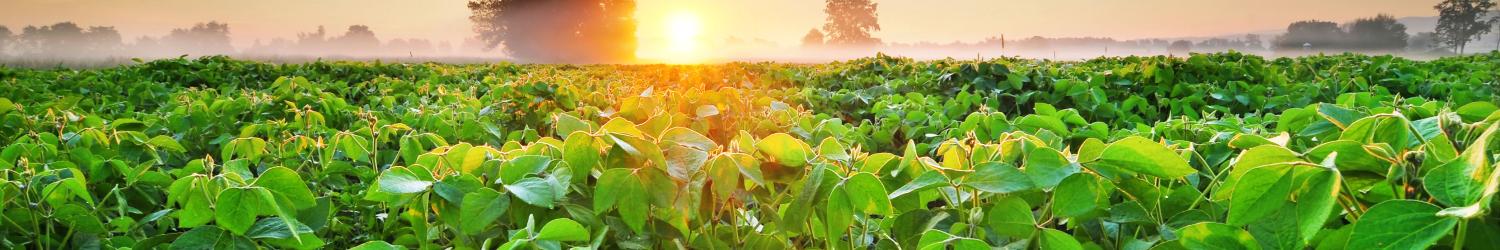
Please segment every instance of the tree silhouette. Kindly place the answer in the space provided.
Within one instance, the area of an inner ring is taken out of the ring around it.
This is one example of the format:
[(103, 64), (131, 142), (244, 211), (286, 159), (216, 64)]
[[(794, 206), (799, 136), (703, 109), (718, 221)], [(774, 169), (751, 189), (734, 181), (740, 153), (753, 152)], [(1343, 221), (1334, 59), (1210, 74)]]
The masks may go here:
[(802, 38), (802, 45), (805, 47), (816, 47), (824, 45), (824, 34), (817, 29), (812, 29)]
[(1385, 14), (1381, 14), (1374, 17), (1357, 19), (1357, 20), (1347, 25), (1348, 44), (1344, 47), (1351, 49), (1366, 50), (1400, 50), (1406, 48), (1409, 35), (1406, 32), (1406, 26), (1398, 22), (1394, 17)]
[(111, 54), (123, 46), (119, 32), (112, 27), (100, 26), (89, 27), (86, 29), (71, 22), (64, 22), (46, 26), (28, 26), (23, 29), (17, 43), (18, 51), (65, 59), (73, 59), (89, 57), (99, 57)]
[(634, 13), (635, 0), (473, 0), (468, 3), (475, 32), (487, 49), (502, 48), (508, 54), (523, 61), (557, 63), (594, 63), (627, 62), (633, 60), (636, 46)]
[(826, 34), (825, 43), (831, 45), (872, 45), (881, 43), (880, 39), (872, 37), (870, 32), (879, 31), (881, 28), (878, 22), (877, 5), (870, 0), (827, 0), (825, 11), (827, 18), (823, 30)]
[(341, 51), (350, 54), (367, 53), (380, 49), (380, 41), (369, 27), (365, 25), (350, 25), (344, 34), (338, 37), (331, 39), (330, 43), (340, 48)]
[(1338, 48), (1345, 38), (1344, 33), (1337, 23), (1324, 21), (1310, 20), (1295, 22), (1289, 25), (1285, 34), (1278, 37), (1272, 46), (1280, 50), (1293, 50), (1306, 48), (1317, 49)]
[(1492, 0), (1445, 0), (1433, 7), (1439, 11), (1439, 18), (1435, 34), (1439, 42), (1444, 45), (1456, 49), (1456, 52), (1461, 53), (1469, 42), (1489, 32), (1492, 26), (1500, 17), (1486, 17), (1496, 5)]
[(1180, 55), (1185, 55), (1191, 52), (1193, 44), (1192, 42), (1184, 40), (1173, 41), (1168, 47), (1169, 54)]
[(8, 50), (9, 46), (13, 43), (13, 35), (12, 31), (8, 28), (4, 26), (0, 26), (0, 55), (4, 55)]
[(233, 53), (234, 49), (231, 44), (230, 33), (228, 24), (212, 21), (207, 23), (197, 23), (193, 27), (185, 29), (174, 29), (166, 36), (160, 39), (161, 44), (177, 52), (195, 55), (220, 55)]

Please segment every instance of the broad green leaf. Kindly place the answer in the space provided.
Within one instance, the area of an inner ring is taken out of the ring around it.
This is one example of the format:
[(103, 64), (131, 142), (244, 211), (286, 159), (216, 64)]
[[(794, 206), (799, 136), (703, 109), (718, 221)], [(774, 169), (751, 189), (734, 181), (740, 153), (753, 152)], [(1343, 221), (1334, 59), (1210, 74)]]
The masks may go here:
[(1081, 171), (1080, 166), (1072, 163), (1060, 152), (1054, 149), (1046, 147), (1036, 147), (1029, 151), (1025, 160), (1023, 171), (1038, 187), (1045, 191), (1050, 191), (1057, 186), (1062, 179), (1077, 172)]
[(256, 222), (256, 216), (270, 211), (269, 204), (265, 204), (264, 200), (256, 194), (257, 190), (264, 190), (260, 187), (239, 187), (237, 188), (229, 188), (221, 191), (217, 197), (215, 207), (215, 222), (221, 227), (237, 235), (242, 235)]
[(1424, 187), (1439, 203), (1453, 207), (1471, 206), (1483, 197), (1495, 191), (1486, 191), (1486, 188), (1494, 189), (1486, 186), (1500, 185), (1490, 177), (1494, 171), (1489, 158), (1492, 153), (1486, 149), (1499, 125), (1492, 125), (1455, 159), (1429, 171), (1423, 180)]
[(1109, 166), (1167, 179), (1178, 179), (1197, 172), (1185, 160), (1172, 150), (1161, 144), (1142, 137), (1132, 136), (1113, 143), (1104, 149), (1100, 156), (1098, 164)]
[(1184, 247), (1191, 249), (1243, 249), (1247, 250), (1254, 249), (1261, 249), (1255, 238), (1249, 233), (1239, 228), (1225, 224), (1209, 222), (1205, 222), (1187, 226), (1177, 230), (1177, 235), (1180, 237), (1178, 242)]
[(858, 173), (849, 177), (845, 182), (845, 189), (848, 195), (850, 204), (854, 210), (869, 214), (889, 215), (893, 212), (891, 202), (887, 196), (886, 189), (881, 182), (875, 175), (868, 173)]
[(801, 167), (807, 164), (813, 151), (808, 144), (785, 133), (777, 133), (768, 136), (756, 142), (756, 148), (762, 153), (766, 155), (772, 160), (781, 165), (789, 167)]
[(985, 192), (1005, 194), (1029, 190), (1035, 188), (1031, 178), (1014, 167), (1006, 163), (994, 162), (988, 162), (975, 166), (975, 172), (962, 179), (961, 185), (977, 189)]
[(497, 183), (513, 184), (531, 175), (539, 174), (545, 170), (553, 161), (551, 157), (536, 155), (523, 155), (510, 160), (503, 164), (500, 170), (500, 178)]
[(278, 203), (285, 204), (294, 210), (299, 210), (308, 208), (316, 204), (316, 199), (306, 184), (295, 171), (285, 167), (274, 167), (265, 171), (255, 181), (255, 185), (264, 188), (274, 194), (277, 199)]
[(891, 199), (895, 199), (904, 195), (937, 187), (947, 183), (948, 179), (938, 171), (927, 171), (891, 193), (888, 197)]
[(1426, 202), (1410, 200), (1389, 200), (1372, 206), (1355, 223), (1346, 249), (1423, 249), (1431, 246), (1450, 233), (1458, 222), (1459, 218), (1447, 217), (1441, 217), (1436, 214), (1442, 209)]
[(542, 240), (565, 241), (589, 241), (589, 231), (577, 222), (566, 218), (560, 218), (549, 222), (543, 226), (536, 236), (536, 239)]
[(1066, 218), (1071, 218), (1085, 216), (1100, 211), (1105, 208), (1109, 195), (1100, 178), (1090, 174), (1075, 174), (1064, 179), (1054, 191), (1052, 198), (1053, 202), (1052, 210), (1054, 215)]
[(1039, 239), (1039, 244), (1042, 249), (1080, 250), (1084, 249), (1082, 245), (1070, 234), (1051, 228), (1044, 228)]
[(1234, 189), (1234, 194), (1230, 201), (1227, 223), (1231, 225), (1243, 225), (1260, 219), (1271, 214), (1289, 202), (1294, 177), (1291, 166), (1279, 166), (1277, 167), (1264, 167), (1251, 170), (1239, 181)]
[(511, 184), (504, 185), (504, 188), (511, 194), (520, 199), (525, 203), (541, 207), (552, 208), (556, 197), (554, 187), (545, 180), (540, 178), (532, 177), (528, 177)]
[(461, 222), (459, 226), (463, 233), (473, 235), (480, 233), (504, 214), (509, 206), (509, 198), (495, 190), (485, 187), (476, 190), (463, 196), (463, 200), (459, 210)]
[(407, 248), (403, 246), (395, 245), (388, 243), (384, 241), (369, 241), (356, 246), (349, 250), (406, 250)]
[(600, 167), (602, 162), (602, 153), (599, 148), (595, 145), (596, 139), (585, 132), (578, 131), (572, 133), (566, 137), (562, 151), (564, 160), (572, 170), (573, 174), (572, 183), (579, 183), (587, 180), (592, 170)]
[(382, 173), (377, 179), (379, 185), (380, 191), (396, 194), (406, 194), (422, 192), (427, 190), (433, 183), (431, 179), (430, 174), (417, 172), (402, 166), (397, 166), (389, 169)]
[(554, 135), (562, 137), (570, 137), (577, 132), (587, 132), (592, 131), (592, 125), (585, 121), (566, 113), (559, 113), (554, 118)]
[(1000, 198), (992, 202), (991, 206), (987, 212), (986, 221), (990, 228), (1000, 235), (1008, 236), (1019, 239), (1029, 239), (1037, 230), (1035, 218), (1029, 204), (1023, 198), (1012, 196)]
[(178, 237), (171, 245), (171, 249), (176, 250), (251, 250), (258, 249), (250, 239), (243, 237), (234, 235), (229, 232), (213, 226), (202, 226), (194, 228)]

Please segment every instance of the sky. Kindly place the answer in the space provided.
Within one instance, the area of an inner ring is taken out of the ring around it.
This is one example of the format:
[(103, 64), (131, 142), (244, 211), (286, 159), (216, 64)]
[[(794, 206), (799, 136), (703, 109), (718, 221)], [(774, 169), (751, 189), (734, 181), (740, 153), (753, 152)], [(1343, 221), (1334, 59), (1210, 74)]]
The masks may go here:
[[(1012, 39), (1033, 36), (1064, 37), (1111, 37), (1119, 39), (1217, 36), (1284, 29), (1289, 22), (1311, 19), (1342, 21), (1384, 13), (1400, 17), (1437, 15), (1433, 7), (1439, 0), (1082, 0), (877, 0), (882, 29), (873, 35), (891, 43), (977, 41), (1002, 35)], [(70, 20), (86, 26), (113, 25), (130, 41), (139, 36), (162, 36), (174, 28), (188, 27), (197, 22), (220, 21), (229, 23), (236, 45), (244, 48), (258, 40), (267, 42), (275, 38), (294, 38), (298, 32), (313, 32), (320, 24), (336, 35), (352, 24), (369, 25), (381, 39), (421, 38), (458, 45), (471, 34), (465, 0), (29, 0), (0, 0), (0, 24), (17, 31), (22, 27)], [(672, 51), (674, 40), (693, 39), (699, 47), (710, 47), (733, 38), (754, 43), (790, 46), (798, 44), (802, 35), (824, 23), (823, 0), (638, 0), (638, 33), (642, 51)], [(684, 38), (681, 29), (694, 29), (691, 36)]]

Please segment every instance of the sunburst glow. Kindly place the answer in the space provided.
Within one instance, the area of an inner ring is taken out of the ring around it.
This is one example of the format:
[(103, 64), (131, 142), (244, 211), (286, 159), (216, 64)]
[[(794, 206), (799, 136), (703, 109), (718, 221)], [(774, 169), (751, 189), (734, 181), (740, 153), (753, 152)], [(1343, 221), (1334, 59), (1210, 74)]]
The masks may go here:
[(668, 39), (669, 50), (673, 61), (683, 62), (697, 60), (700, 43), (700, 38), (703, 28), (701, 20), (695, 13), (687, 11), (679, 11), (672, 14), (666, 18), (664, 25), (665, 35)]

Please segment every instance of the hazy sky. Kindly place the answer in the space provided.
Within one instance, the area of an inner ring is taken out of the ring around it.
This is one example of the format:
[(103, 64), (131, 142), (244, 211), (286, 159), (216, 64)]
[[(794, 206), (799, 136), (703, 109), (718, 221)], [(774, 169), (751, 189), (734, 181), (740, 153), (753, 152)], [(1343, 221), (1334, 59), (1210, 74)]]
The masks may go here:
[[(1432, 7), (1438, 0), (1067, 0), (877, 0), (882, 30), (874, 35), (890, 42), (931, 42), (974, 41), (1003, 34), (1010, 38), (1033, 36), (1103, 36), (1121, 38), (1212, 36), (1246, 32), (1283, 29), (1289, 22), (1308, 19), (1344, 21), (1384, 12), (1399, 17), (1436, 15)], [(48, 24), (60, 21), (74, 21), (84, 25), (115, 25), (129, 41), (143, 35), (160, 36), (175, 28), (212, 20), (228, 22), (237, 45), (243, 47), (259, 39), (265, 42), (277, 37), (292, 38), (299, 32), (312, 32), (320, 24), (336, 35), (352, 24), (368, 24), (381, 39), (404, 38), (427, 38), (435, 42), (450, 41), (455, 47), (471, 34), (464, 0), (0, 0), (0, 24), (17, 31), (25, 25)], [(697, 38), (710, 45), (732, 36), (747, 40), (760, 39), (782, 45), (794, 45), (811, 28), (820, 27), (824, 19), (821, 0), (639, 0), (637, 17), (640, 22), (639, 35), (645, 49), (664, 40), (670, 17), (690, 16), (700, 21), (702, 29)]]

